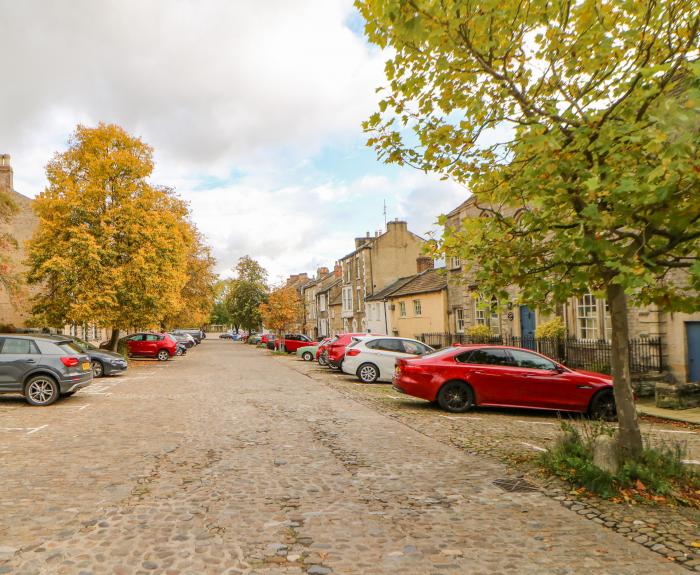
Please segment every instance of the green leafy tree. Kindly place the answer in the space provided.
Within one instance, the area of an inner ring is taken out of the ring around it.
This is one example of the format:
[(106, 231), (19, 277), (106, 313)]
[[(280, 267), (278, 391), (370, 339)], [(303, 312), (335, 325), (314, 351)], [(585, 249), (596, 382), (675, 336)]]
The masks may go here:
[(267, 272), (257, 261), (246, 255), (240, 259), (234, 270), (236, 276), (229, 284), (226, 299), (226, 303), (232, 323), (250, 332), (259, 329), (263, 323), (260, 313), (260, 305), (266, 301), (268, 293), (267, 280)]
[(39, 218), (39, 225), (29, 245), (28, 256), (28, 281), (41, 287), (34, 299), (33, 314), (36, 322), (51, 326), (92, 323), (112, 327), (112, 348), (116, 348), (120, 330), (135, 326), (159, 326), (170, 310), (182, 308), (182, 292), (187, 280), (187, 251), (181, 247), (192, 245), (192, 228), (187, 219), (187, 205), (169, 189), (155, 186), (148, 181), (153, 169), (152, 148), (115, 125), (100, 124), (96, 129), (79, 125), (66, 150), (56, 155), (47, 166), (47, 188), (35, 199), (34, 208)]
[(378, 111), (365, 124), (372, 145), (384, 161), (406, 164), (454, 179), (470, 188), (485, 217), (468, 219), (461, 228), (447, 230), (440, 251), (469, 260), (481, 292), (504, 297), (507, 285), (518, 285), (522, 302), (545, 307), (591, 289), (609, 300), (612, 323), (612, 374), (620, 424), (619, 441), (624, 454), (632, 456), (641, 451), (642, 443), (630, 385), (627, 313), (628, 298), (639, 304), (655, 303), (665, 310), (697, 310), (700, 278), (700, 155), (698, 151), (700, 108), (698, 41), (700, 14), (696, 0), (579, 0), (483, 0), (479, 2), (464, 0), (358, 0), (356, 4), (367, 21), (366, 31), (371, 41), (395, 51), (386, 65), (387, 89)]

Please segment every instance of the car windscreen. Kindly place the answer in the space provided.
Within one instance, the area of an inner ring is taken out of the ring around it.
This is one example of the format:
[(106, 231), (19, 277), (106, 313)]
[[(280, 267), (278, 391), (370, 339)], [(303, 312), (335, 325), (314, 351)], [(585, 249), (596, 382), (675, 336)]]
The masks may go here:
[(94, 350), (99, 349), (90, 343), (78, 338), (74, 338), (74, 343), (76, 343), (81, 349), (82, 350)]
[(80, 354), (84, 353), (82, 348), (75, 342), (69, 341), (65, 341), (63, 342), (59, 342), (57, 345), (61, 348), (70, 353), (76, 354)]

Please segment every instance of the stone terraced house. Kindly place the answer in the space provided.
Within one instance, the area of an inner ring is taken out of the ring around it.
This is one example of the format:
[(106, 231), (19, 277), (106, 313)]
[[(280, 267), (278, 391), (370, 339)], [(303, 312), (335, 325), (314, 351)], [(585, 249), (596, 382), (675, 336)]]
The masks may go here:
[[(469, 278), (462, 261), (457, 258), (448, 258), (447, 264), (448, 284), (447, 304), (448, 332), (462, 335), (470, 326), (482, 324), (490, 327), (495, 336), (533, 337), (536, 325), (550, 318), (539, 310), (518, 304), (516, 288), (509, 289), (510, 301), (504, 306), (489, 305), (480, 298), (477, 285)], [(700, 381), (700, 310), (690, 314), (665, 312), (654, 306), (630, 307), (629, 319), (630, 337), (634, 339), (647, 338), (659, 338), (666, 381), (676, 384)], [(606, 301), (590, 293), (571, 298), (557, 309), (556, 314), (562, 318), (566, 326), (568, 335), (582, 340), (599, 341), (609, 340), (611, 331), (610, 316)], [(446, 226), (459, 228), (463, 219), (482, 216), (476, 204), (474, 198), (469, 198), (447, 215)]]

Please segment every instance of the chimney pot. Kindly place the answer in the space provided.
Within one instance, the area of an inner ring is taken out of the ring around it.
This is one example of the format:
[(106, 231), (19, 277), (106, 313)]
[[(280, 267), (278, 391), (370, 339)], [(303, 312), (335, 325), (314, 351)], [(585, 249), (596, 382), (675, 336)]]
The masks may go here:
[(416, 261), (417, 261), (417, 272), (420, 273), (434, 268), (434, 261), (431, 257), (427, 256), (419, 256)]
[(13, 171), (11, 165), (11, 159), (9, 154), (0, 154), (0, 189), (4, 188), (9, 191), (13, 191)]

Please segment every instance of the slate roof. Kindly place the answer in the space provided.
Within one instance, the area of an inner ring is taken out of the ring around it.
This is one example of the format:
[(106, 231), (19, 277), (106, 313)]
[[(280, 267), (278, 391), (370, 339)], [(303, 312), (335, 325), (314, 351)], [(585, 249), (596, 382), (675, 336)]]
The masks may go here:
[(378, 292), (366, 298), (365, 301), (381, 301), (390, 298), (423, 293), (429, 293), (442, 290), (447, 288), (447, 275), (443, 266), (442, 268), (430, 269), (415, 275), (401, 278), (390, 284)]
[(409, 276), (400, 278), (385, 287), (381, 290), (365, 298), (365, 301), (382, 301), (385, 299), (395, 291), (399, 289), (414, 278), (416, 276)]

